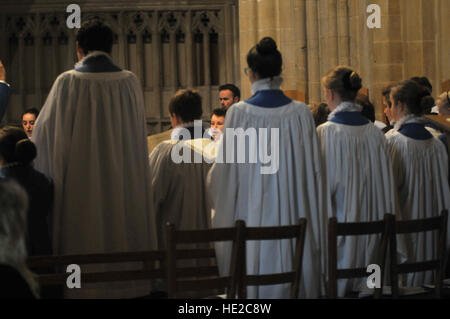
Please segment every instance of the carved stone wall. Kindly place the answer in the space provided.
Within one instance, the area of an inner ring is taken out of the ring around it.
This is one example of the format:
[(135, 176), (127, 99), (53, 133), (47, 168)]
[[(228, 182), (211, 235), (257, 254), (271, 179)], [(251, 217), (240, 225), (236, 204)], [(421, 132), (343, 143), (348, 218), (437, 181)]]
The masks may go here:
[[(176, 1), (130, 1), (108, 0), (102, 1), (86, 0), (76, 2), (82, 9), (82, 21), (95, 16), (101, 19), (112, 28), (115, 36), (112, 52), (113, 61), (121, 67), (133, 71), (140, 79), (144, 92), (149, 135), (166, 129), (170, 124), (168, 113), (168, 103), (173, 93), (179, 88), (194, 88), (200, 91), (203, 98), (204, 117), (208, 118), (211, 110), (218, 105), (218, 85), (228, 82), (239, 84), (240, 80), (238, 52), (238, 28), (237, 7), (234, 0), (210, 1), (206, 0)], [(75, 30), (66, 28), (66, 7), (71, 1), (44, 0), (40, 1), (16, 1), (3, 0), (0, 4), (0, 56), (7, 68), (8, 82), (13, 86), (13, 93), (6, 117), (6, 122), (18, 122), (21, 112), (28, 107), (41, 107), (57, 75), (64, 71), (71, 69), (76, 61), (75, 42)]]

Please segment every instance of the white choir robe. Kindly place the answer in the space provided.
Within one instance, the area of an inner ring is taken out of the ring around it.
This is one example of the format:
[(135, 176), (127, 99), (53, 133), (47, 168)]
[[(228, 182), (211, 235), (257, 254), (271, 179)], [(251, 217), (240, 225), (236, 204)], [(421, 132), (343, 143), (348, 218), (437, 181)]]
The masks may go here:
[[(147, 250), (156, 248), (156, 235), (151, 207), (151, 187), (149, 171), (145, 114), (143, 97), (139, 82), (135, 75), (128, 71), (102, 73), (80, 72), (72, 70), (60, 75), (56, 80), (41, 111), (34, 128), (32, 138), (37, 148), (36, 168), (53, 178), (55, 191), (53, 229), (54, 250), (56, 254), (71, 254), (104, 253)], [(149, 293), (150, 285), (144, 282), (120, 284), (84, 285), (82, 280), (82, 289), (70, 289), (68, 296), (96, 298), (120, 298), (141, 296)], [(136, 264), (106, 268), (82, 266), (83, 272), (90, 268), (99, 270), (136, 268)]]
[[(370, 122), (363, 118), (359, 112), (336, 113), (336, 118), (344, 117), (340, 124), (330, 120), (317, 128), (318, 136), (320, 142), (326, 174), (327, 186), (331, 198), (332, 208), (332, 216), (336, 217), (339, 222), (364, 222), (382, 220), (386, 213), (396, 214), (396, 200), (391, 160), (388, 154), (386, 141), (382, 132)], [(354, 268), (365, 267), (374, 263), (378, 246), (379, 236), (373, 235), (371, 236), (354, 236), (338, 237), (338, 268)], [(353, 280), (343, 279), (338, 280), (338, 295), (342, 297), (352, 291), (357, 291), (366, 286), (366, 278)], [(350, 122), (356, 119), (356, 123), (342, 124), (348, 121), (347, 117), (350, 117)], [(332, 112), (329, 119), (334, 117)]]
[[(153, 198), (153, 204), (156, 215), (159, 249), (166, 249), (166, 223), (173, 223), (177, 230), (194, 230), (207, 229), (211, 227), (211, 206), (206, 194), (206, 178), (214, 160), (215, 142), (210, 139), (194, 139), (192, 140), (170, 140), (160, 143), (151, 153), (149, 159), (151, 171), (152, 188), (154, 193)], [(191, 163), (184, 162), (176, 163), (181, 160), (174, 159), (175, 154), (182, 156), (185, 151), (189, 156)]]
[[(448, 156), (444, 145), (436, 136), (425, 139), (419, 139), (407, 136), (396, 130), (391, 130), (386, 135), (393, 163), (394, 175), (399, 195), (399, 203), (400, 207), (398, 219), (406, 220), (427, 218), (439, 216), (444, 208), (450, 211), (450, 192), (448, 182)], [(436, 258), (437, 240), (436, 232), (408, 234), (408, 249), (407, 262), (412, 262), (430, 260)], [(406, 286), (421, 286), (425, 284), (434, 284), (433, 272), (428, 271), (408, 274)], [(448, 249), (450, 243), (450, 234), (448, 230), (450, 225), (447, 225), (447, 239), (446, 244)]]
[[(216, 212), (213, 221), (213, 227), (217, 228), (234, 226), (236, 220), (243, 219), (248, 227), (294, 225), (302, 217), (307, 218), (307, 228), (299, 297), (304, 298), (316, 298), (324, 294), (323, 266), (321, 262), (325, 237), (324, 222), (326, 222), (326, 196), (324, 192), (318, 142), (313, 116), (305, 104), (289, 100), (289, 103), (275, 108), (261, 107), (243, 102), (235, 104), (228, 110), (224, 125), (222, 139), (219, 144), (216, 161), (208, 177), (209, 192)], [(247, 274), (265, 274), (292, 271), (295, 242), (287, 240), (281, 241), (247, 241)], [(227, 156), (237, 152), (237, 142), (232, 149), (220, 148), (233, 138), (227, 131), (228, 128), (256, 129), (258, 140), (262, 135), (259, 128), (267, 128), (267, 143), (261, 143), (255, 151), (258, 158), (257, 163), (249, 163), (248, 156), (246, 164), (224, 163)], [(290, 284), (269, 286), (247, 287), (248, 298), (289, 298)], [(221, 275), (229, 273), (231, 244), (217, 243), (216, 250)], [(268, 148), (267, 155), (279, 153), (278, 170), (272, 170), (273, 174), (262, 174), (261, 169), (274, 165), (274, 158), (267, 164), (261, 164), (262, 144)], [(258, 91), (260, 101), (270, 101), (272, 97), (270, 92)], [(271, 129), (279, 129), (279, 141), (272, 134)], [(222, 158), (222, 164), (218, 158)]]

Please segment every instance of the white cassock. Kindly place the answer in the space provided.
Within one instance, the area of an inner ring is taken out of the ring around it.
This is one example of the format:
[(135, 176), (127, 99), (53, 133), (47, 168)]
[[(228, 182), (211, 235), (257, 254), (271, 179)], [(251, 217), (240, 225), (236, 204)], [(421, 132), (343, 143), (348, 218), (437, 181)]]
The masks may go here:
[[(328, 190), (331, 197), (332, 209), (332, 216), (337, 217), (338, 222), (362, 222), (382, 220), (386, 213), (396, 214), (396, 202), (391, 160), (387, 151), (387, 144), (382, 132), (359, 113), (361, 106), (344, 101), (328, 117), (329, 121), (319, 126), (317, 130), (323, 157)], [(349, 268), (366, 267), (374, 262), (379, 236), (350, 236), (338, 238), (338, 268)], [(353, 290), (359, 290), (361, 283), (365, 285), (366, 278), (359, 280), (350, 280), (344, 279), (338, 280), (338, 295), (342, 296)]]
[[(94, 73), (71, 70), (62, 74), (56, 79), (34, 127), (32, 139), (38, 148), (35, 168), (52, 177), (55, 185), (55, 193), (53, 227), (53, 236), (54, 250), (56, 254), (77, 254), (140, 251), (156, 248), (156, 235), (151, 208), (151, 187), (148, 163), (147, 137), (143, 97), (139, 82), (135, 75), (128, 71)], [(82, 286), (81, 295), (77, 295), (76, 288), (71, 291), (75, 297), (130, 297), (148, 294), (149, 285), (128, 283), (123, 286), (119, 283), (104, 286), (105, 290), (88, 289), (88, 285)], [(92, 57), (103, 58), (101, 53)], [(89, 269), (83, 266), (82, 270)]]
[[(305, 104), (293, 101), (284, 96), (279, 89), (281, 78), (275, 78), (272, 82), (266, 79), (255, 82), (252, 86), (254, 96), (249, 100), (235, 104), (228, 110), (218, 151), (216, 161), (208, 177), (209, 192), (215, 209), (213, 227), (217, 228), (234, 226), (236, 220), (242, 219), (250, 227), (292, 225), (297, 224), (298, 219), (303, 217), (308, 220), (299, 297), (304, 298), (317, 298), (322, 292), (323, 284), (321, 259), (323, 239), (323, 222), (326, 217), (326, 196), (323, 189), (321, 164), (315, 124), (311, 113)], [(281, 241), (247, 241), (247, 274), (265, 274), (292, 271), (295, 241), (285, 240)], [(248, 298), (289, 298), (290, 285), (248, 287)], [(231, 244), (218, 243), (216, 249), (220, 272), (225, 274), (229, 272)], [(239, 147), (239, 142), (230, 145), (233, 138), (232, 128), (241, 129), (250, 133), (254, 129), (255, 142), (252, 147), (247, 140), (245, 148)], [(246, 163), (236, 163), (237, 157), (246, 152)], [(234, 158), (235, 162), (227, 161), (227, 157)], [(253, 162), (250, 155), (254, 155)]]
[[(206, 177), (215, 159), (210, 153), (214, 150), (214, 142), (210, 139), (193, 139), (191, 140), (170, 140), (160, 143), (152, 152), (149, 158), (153, 191), (153, 203), (156, 214), (158, 237), (158, 245), (160, 249), (166, 249), (166, 222), (173, 223), (178, 230), (194, 230), (207, 229), (211, 227), (211, 206), (206, 194)], [(184, 154), (189, 154), (190, 163), (179, 158)]]
[[(420, 118), (408, 116), (398, 122), (393, 130), (386, 135), (393, 164), (394, 174), (399, 195), (400, 212), (398, 218), (405, 220), (429, 218), (439, 216), (444, 208), (450, 211), (450, 192), (448, 182), (448, 156), (444, 144), (435, 136), (429, 134)], [(437, 240), (436, 232), (408, 234), (408, 252), (407, 261), (412, 262), (430, 260), (436, 258)], [(421, 286), (425, 284), (434, 284), (433, 271), (412, 273), (408, 275), (407, 286)], [(450, 242), (450, 235), (447, 224), (447, 239), (446, 243), (448, 249)]]

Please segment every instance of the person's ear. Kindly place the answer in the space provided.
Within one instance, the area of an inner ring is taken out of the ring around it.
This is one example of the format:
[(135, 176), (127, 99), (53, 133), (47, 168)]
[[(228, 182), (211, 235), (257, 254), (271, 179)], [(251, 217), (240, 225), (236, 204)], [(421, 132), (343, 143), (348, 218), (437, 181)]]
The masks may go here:
[(76, 49), (78, 60), (82, 60), (80, 59), (84, 58), (85, 55), (83, 51), (79, 46), (78, 41), (76, 41)]
[(239, 102), (239, 98), (240, 97), (236, 96), (233, 98), (233, 102), (235, 103)]

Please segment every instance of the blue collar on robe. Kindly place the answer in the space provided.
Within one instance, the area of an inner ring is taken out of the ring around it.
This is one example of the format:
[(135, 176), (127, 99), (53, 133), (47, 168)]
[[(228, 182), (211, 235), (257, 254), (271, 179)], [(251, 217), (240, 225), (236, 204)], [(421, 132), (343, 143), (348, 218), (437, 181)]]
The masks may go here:
[(428, 139), (433, 138), (432, 134), (426, 129), (424, 124), (422, 123), (407, 123), (403, 125), (402, 125), (398, 131), (400, 133), (403, 135), (413, 139), (420, 140), (424, 140)]
[(360, 126), (365, 125), (369, 123), (369, 120), (365, 117), (359, 112), (353, 111), (342, 111), (344, 112), (339, 112), (334, 115), (334, 116), (330, 121), (334, 123), (353, 126)]
[(291, 99), (284, 95), (283, 91), (279, 90), (260, 90), (255, 93), (251, 98), (245, 101), (246, 103), (261, 107), (270, 108), (274, 108), (283, 106), (288, 104), (292, 102)]
[(86, 58), (83, 62), (82, 66), (76, 68), (75, 70), (79, 72), (88, 73), (97, 73), (114, 72), (118, 72), (122, 71), (120, 68), (113, 64), (111, 60), (107, 57), (103, 55), (98, 55), (100, 56), (94, 56)]

